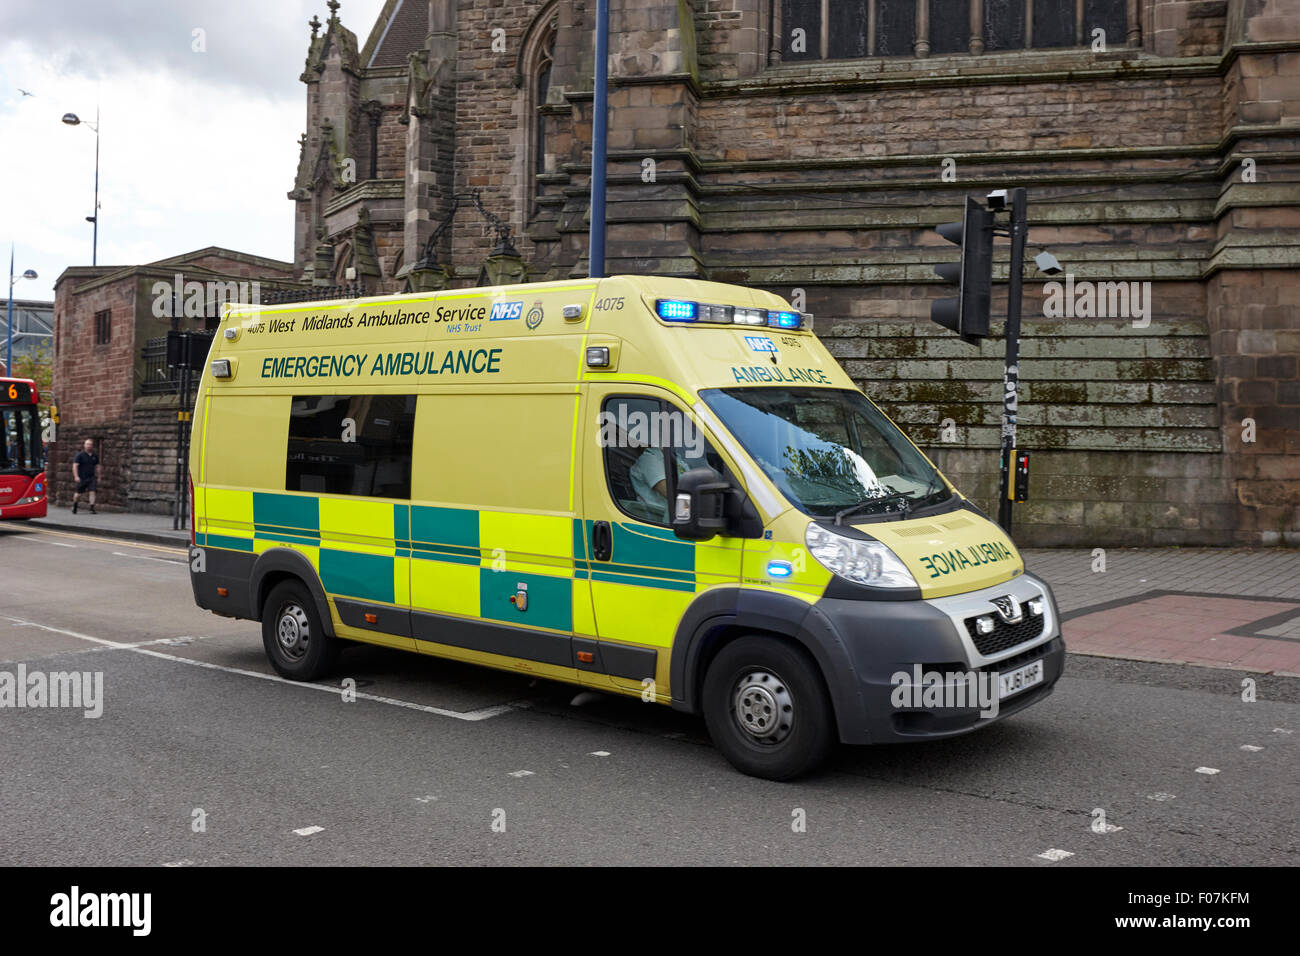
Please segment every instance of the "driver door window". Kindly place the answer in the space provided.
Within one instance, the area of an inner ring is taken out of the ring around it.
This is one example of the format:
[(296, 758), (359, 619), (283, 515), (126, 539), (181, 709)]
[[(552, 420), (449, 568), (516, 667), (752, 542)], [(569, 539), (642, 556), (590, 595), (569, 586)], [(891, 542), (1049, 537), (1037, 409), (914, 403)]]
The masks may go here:
[(621, 512), (642, 522), (669, 528), (668, 503), (675, 497), (677, 476), (695, 468), (709, 467), (720, 476), (727, 474), (725, 464), (689, 416), (669, 403), (647, 397), (615, 396), (606, 399), (602, 405), (599, 436), (610, 497)]

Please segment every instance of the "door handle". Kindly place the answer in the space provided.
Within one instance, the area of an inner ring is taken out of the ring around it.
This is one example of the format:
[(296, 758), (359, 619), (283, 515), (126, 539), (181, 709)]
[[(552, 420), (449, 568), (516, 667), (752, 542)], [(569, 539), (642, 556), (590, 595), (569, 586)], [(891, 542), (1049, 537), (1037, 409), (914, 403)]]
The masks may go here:
[(595, 521), (592, 527), (592, 542), (593, 554), (596, 560), (609, 561), (612, 556), (612, 531), (609, 521)]

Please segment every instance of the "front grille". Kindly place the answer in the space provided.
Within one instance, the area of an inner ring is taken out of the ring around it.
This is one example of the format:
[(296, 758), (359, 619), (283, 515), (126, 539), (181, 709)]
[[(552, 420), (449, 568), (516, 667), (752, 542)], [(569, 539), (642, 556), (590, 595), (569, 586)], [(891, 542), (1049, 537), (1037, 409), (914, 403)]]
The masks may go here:
[(1044, 644), (1019, 653), (995, 663), (979, 668), (980, 671), (987, 671), (1000, 674), (1010, 672), (1023, 665), (1044, 657), (1050, 644)]
[(986, 657), (996, 654), (1040, 637), (1043, 633), (1045, 620), (1044, 615), (1030, 616), (1026, 604), (1020, 604), (1023, 619), (1017, 624), (1006, 624), (995, 611), (989, 614), (995, 622), (995, 629), (990, 634), (978, 634), (975, 621), (980, 615), (966, 618), (964, 623), (971, 638), (980, 654)]

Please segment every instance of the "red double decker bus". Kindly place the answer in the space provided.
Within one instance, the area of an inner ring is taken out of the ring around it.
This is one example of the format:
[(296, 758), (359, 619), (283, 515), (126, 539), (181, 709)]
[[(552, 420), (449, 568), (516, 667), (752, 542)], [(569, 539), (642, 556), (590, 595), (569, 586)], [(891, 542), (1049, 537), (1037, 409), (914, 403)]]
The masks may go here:
[(44, 464), (41, 421), (37, 406), (38, 398), (36, 383), (32, 380), (0, 377), (0, 520), (44, 517), (47, 513), (47, 482)]

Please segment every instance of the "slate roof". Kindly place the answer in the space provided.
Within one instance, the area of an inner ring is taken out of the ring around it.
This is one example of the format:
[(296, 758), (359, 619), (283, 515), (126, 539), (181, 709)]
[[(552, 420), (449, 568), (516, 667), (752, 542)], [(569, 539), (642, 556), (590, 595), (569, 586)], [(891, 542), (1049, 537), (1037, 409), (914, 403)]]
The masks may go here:
[(409, 53), (423, 49), (428, 30), (428, 4), (422, 0), (397, 0), (395, 7), (389, 16), (386, 24), (376, 24), (376, 28), (381, 30), (381, 39), (366, 67), (384, 67), (405, 65)]

